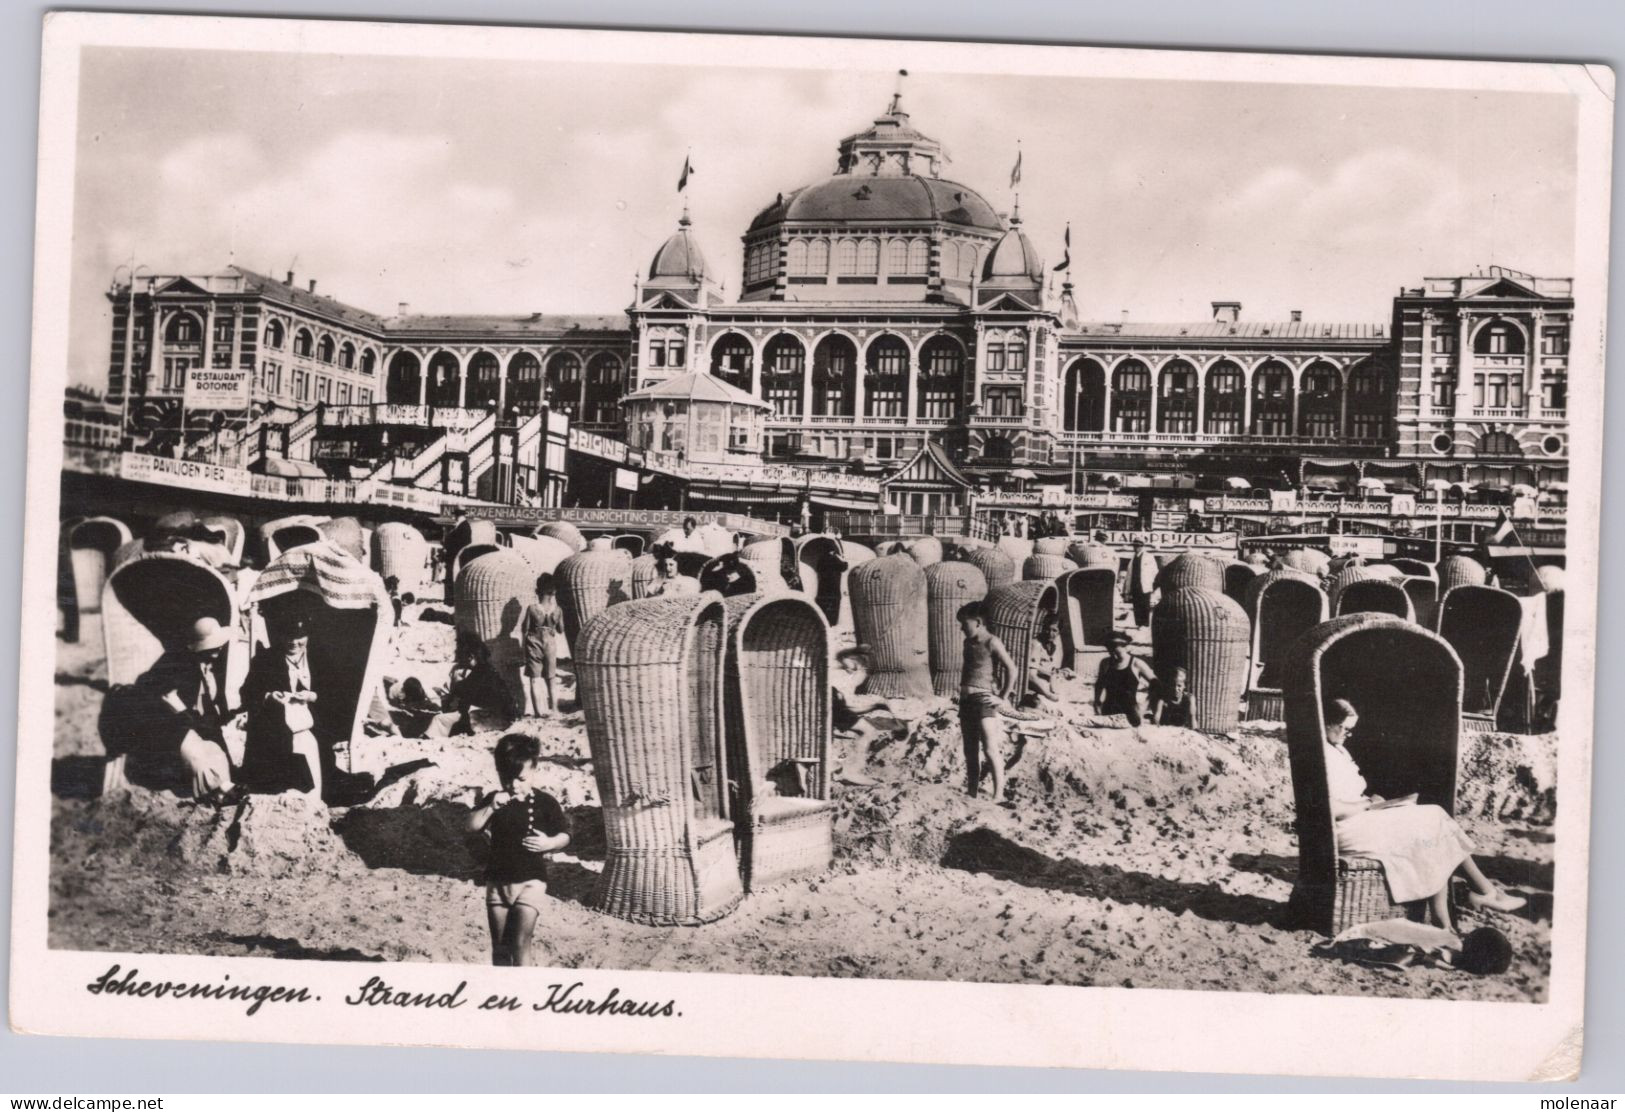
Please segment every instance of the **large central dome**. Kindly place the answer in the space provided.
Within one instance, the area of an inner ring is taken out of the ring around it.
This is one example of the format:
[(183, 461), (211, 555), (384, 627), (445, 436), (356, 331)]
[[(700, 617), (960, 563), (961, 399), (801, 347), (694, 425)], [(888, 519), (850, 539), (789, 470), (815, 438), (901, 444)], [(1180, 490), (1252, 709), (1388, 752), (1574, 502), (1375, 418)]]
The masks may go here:
[(835, 175), (823, 181), (781, 195), (757, 214), (744, 237), (745, 259), (741, 300), (852, 301), (966, 301), (979, 266), (1006, 230), (1006, 223), (978, 191), (939, 176), (945, 157), (940, 143), (913, 128), (896, 97), (887, 111), (867, 129), (841, 140)]

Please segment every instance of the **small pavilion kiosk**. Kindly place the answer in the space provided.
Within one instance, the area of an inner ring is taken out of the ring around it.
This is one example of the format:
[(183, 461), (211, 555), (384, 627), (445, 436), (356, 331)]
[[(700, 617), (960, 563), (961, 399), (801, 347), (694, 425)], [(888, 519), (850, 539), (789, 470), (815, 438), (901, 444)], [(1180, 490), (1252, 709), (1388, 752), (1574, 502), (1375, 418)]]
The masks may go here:
[(685, 461), (705, 463), (759, 462), (765, 421), (772, 408), (767, 403), (706, 372), (689, 372), (662, 380), (626, 396), (622, 404), (630, 446), (654, 453), (680, 454)]

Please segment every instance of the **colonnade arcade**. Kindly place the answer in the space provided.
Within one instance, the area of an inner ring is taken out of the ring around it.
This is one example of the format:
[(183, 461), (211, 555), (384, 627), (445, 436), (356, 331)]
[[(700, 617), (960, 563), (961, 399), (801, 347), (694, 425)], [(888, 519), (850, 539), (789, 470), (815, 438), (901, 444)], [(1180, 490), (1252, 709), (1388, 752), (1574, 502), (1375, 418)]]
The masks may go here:
[(1067, 363), (1063, 378), (1063, 427), (1067, 432), (1152, 433), (1375, 439), (1388, 436), (1393, 390), (1386, 374), (1370, 357), (1180, 356), (1145, 357), (1123, 356), (1080, 356)]
[(384, 399), (390, 403), (485, 409), (495, 407), (501, 412), (530, 417), (544, 404), (586, 424), (615, 424), (620, 420), (619, 405), (625, 390), (625, 360), (618, 352), (586, 349), (541, 350), (480, 348), (471, 350), (437, 349), (402, 349), (388, 356)]
[(934, 332), (911, 341), (895, 331), (882, 331), (863, 338), (842, 330), (830, 330), (813, 339), (783, 330), (758, 338), (731, 329), (718, 335), (710, 345), (709, 368), (713, 375), (773, 406), (772, 419), (790, 421), (860, 417), (900, 423), (950, 423), (958, 418), (964, 406), (970, 356), (962, 339), (947, 332)]

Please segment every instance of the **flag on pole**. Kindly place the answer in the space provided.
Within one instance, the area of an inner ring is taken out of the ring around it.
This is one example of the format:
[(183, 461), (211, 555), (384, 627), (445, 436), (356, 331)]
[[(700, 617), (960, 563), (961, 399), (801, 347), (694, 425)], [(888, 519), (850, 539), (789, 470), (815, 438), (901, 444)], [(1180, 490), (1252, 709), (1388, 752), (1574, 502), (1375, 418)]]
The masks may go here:
[(1070, 224), (1068, 223), (1065, 230), (1064, 241), (1064, 248), (1062, 260), (1052, 269), (1055, 271), (1069, 271), (1070, 265)]
[(1018, 155), (1011, 172), (1010, 185), (1012, 189), (1019, 187), (1021, 181), (1022, 163), (1022, 152), (1018, 146)]
[(1506, 511), (1502, 509), (1498, 513), (1495, 524), (1486, 543), (1486, 550), (1491, 558), (1499, 556), (1523, 556), (1529, 567), (1529, 587), (1544, 592), (1544, 585), (1530, 551), (1519, 536)]
[(689, 178), (694, 172), (691, 164), (691, 160), (689, 156), (685, 156), (685, 161), (678, 181), (677, 190), (680, 193), (685, 191)]

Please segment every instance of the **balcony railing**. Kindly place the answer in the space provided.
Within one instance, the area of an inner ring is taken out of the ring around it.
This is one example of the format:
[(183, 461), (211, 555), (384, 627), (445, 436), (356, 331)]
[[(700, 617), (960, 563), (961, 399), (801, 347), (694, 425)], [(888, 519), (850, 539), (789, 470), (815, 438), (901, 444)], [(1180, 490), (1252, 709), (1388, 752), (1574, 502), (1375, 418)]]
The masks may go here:
[(1346, 451), (1361, 449), (1379, 450), (1388, 444), (1385, 439), (1332, 436), (1275, 435), (1236, 433), (1109, 432), (1102, 431), (1069, 431), (1059, 434), (1062, 446), (1084, 446), (1092, 444), (1155, 445), (1195, 447), (1218, 446), (1250, 446), (1307, 448)]

